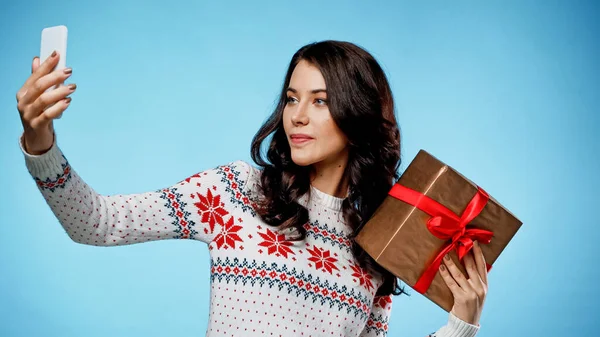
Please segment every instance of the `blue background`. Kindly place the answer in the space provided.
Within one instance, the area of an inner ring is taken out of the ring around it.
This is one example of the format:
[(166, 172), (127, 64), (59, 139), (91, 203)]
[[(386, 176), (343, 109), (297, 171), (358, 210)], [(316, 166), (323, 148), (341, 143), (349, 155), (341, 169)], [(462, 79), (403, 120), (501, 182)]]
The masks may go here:
[[(40, 33), (43, 27), (63, 24), (69, 27), (67, 65), (75, 69), (70, 81), (79, 84), (71, 105), (56, 125), (59, 145), (77, 172), (101, 194), (145, 192), (170, 185), (198, 171), (239, 159), (249, 160), (250, 139), (274, 107), (290, 57), (302, 44), (325, 39), (349, 40), (367, 48), (381, 63), (390, 78), (402, 132), (403, 170), (421, 148), (426, 149), (481, 185), (525, 223), (490, 272), (490, 287), (481, 322), (480, 336), (548, 336), (595, 335), (600, 297), (596, 248), (599, 241), (597, 206), (600, 141), (597, 131), (600, 124), (597, 109), (600, 85), (598, 1), (431, 1), (426, 3), (392, 2), (257, 2), (151, 1), (137, 2), (16, 1), (2, 3), (0, 20), (3, 70), (0, 82), (0, 321), (0, 336), (204, 336), (208, 318), (209, 262), (205, 244), (189, 241), (161, 241), (123, 247), (100, 248), (72, 243), (46, 205), (26, 169), (17, 142), (22, 130), (15, 104), (15, 93), (29, 75), (32, 56), (39, 54)], [(389, 336), (424, 336), (446, 323), (447, 314), (411, 289), (412, 296), (395, 297)]]

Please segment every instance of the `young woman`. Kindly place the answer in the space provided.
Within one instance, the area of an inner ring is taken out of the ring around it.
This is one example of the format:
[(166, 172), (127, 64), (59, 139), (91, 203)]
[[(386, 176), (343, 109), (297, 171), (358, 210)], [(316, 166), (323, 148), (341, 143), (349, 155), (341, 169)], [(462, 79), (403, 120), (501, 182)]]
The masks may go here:
[[(51, 71), (61, 56), (54, 55), (42, 64), (34, 57), (31, 75), (17, 94), (18, 108), (24, 128), (20, 143), (27, 167), (48, 204), (72, 240), (81, 244), (103, 246), (125, 245), (164, 239), (194, 239), (207, 243), (211, 259), (211, 299), (207, 336), (383, 336), (387, 334), (393, 295), (401, 294), (397, 279), (379, 266), (354, 243), (354, 237), (386, 196), (396, 179), (400, 160), (400, 135), (395, 117), (392, 94), (385, 75), (378, 63), (367, 51), (351, 43), (336, 41), (324, 41), (303, 46), (292, 57), (276, 109), (254, 137), (251, 148), (256, 167), (239, 160), (198, 173), (164, 189), (140, 194), (106, 196), (98, 194), (77, 175), (57, 145), (52, 122), (67, 109), (75, 84), (44, 93), (46, 89), (69, 78), (72, 69)], [(430, 336), (474, 337), (479, 329), (479, 319), (487, 289), (487, 275), (481, 250), (476, 247), (465, 260), (470, 277), (465, 277), (451, 261), (440, 271), (454, 295), (455, 303), (447, 323)], [(260, 147), (270, 135), (266, 159)]]

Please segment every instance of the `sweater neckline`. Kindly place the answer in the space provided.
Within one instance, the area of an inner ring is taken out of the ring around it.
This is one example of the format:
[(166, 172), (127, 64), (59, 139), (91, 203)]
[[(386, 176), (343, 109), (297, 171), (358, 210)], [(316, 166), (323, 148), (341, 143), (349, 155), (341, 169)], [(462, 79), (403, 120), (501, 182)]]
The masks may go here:
[(326, 193), (322, 191), (311, 185), (310, 184), (311, 190), (311, 199), (316, 203), (329, 208), (337, 211), (341, 211), (342, 205), (345, 198), (340, 198)]

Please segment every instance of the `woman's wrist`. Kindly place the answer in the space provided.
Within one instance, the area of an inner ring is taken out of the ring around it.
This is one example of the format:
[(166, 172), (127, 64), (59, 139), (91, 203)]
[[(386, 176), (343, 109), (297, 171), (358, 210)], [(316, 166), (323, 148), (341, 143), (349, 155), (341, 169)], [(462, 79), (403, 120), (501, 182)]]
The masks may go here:
[(41, 131), (29, 130), (25, 130), (23, 136), (23, 141), (24, 149), (28, 154), (33, 155), (42, 155), (50, 150), (54, 142), (54, 134), (53, 130), (50, 129)]

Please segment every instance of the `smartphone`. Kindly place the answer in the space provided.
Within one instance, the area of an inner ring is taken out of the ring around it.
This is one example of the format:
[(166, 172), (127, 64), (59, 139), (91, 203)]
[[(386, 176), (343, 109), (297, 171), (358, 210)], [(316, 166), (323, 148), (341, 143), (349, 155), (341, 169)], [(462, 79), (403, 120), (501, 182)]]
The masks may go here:
[[(40, 60), (40, 64), (44, 62), (55, 50), (59, 53), (60, 58), (58, 63), (52, 71), (60, 69), (66, 68), (67, 44), (67, 38), (68, 30), (66, 26), (62, 25), (47, 27), (43, 29), (41, 35)], [(58, 88), (62, 83), (48, 89), (48, 91)]]

